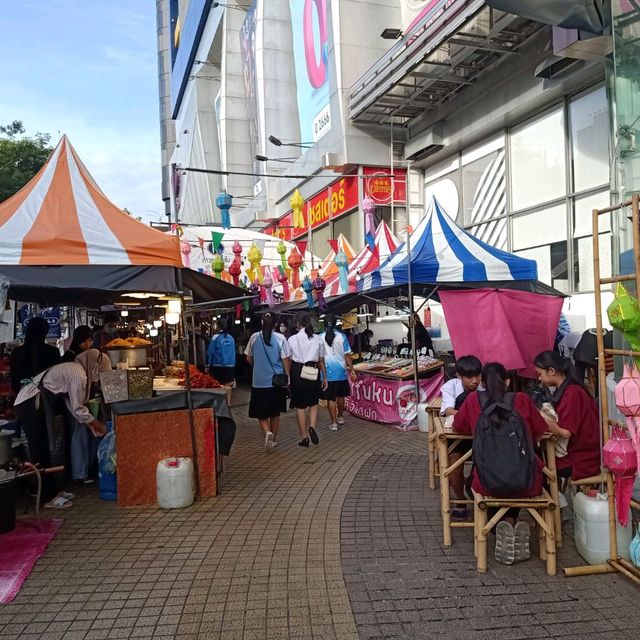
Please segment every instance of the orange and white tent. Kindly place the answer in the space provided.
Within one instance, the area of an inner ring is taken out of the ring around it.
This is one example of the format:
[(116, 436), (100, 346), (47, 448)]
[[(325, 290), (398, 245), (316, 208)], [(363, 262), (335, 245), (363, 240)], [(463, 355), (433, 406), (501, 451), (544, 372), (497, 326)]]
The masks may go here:
[(65, 135), (37, 175), (19, 192), (0, 204), (0, 280), (9, 280), (9, 298), (43, 305), (68, 304), (79, 306), (100, 306), (116, 300), (124, 293), (135, 292), (174, 294), (189, 290), (196, 302), (227, 300), (245, 295), (245, 291), (229, 283), (183, 267), (179, 238), (162, 233), (132, 218), (110, 202), (92, 178)]
[(107, 198), (90, 175), (67, 138), (63, 136), (47, 162), (33, 179), (15, 195), (0, 204), (0, 265), (145, 265), (182, 267), (179, 239), (153, 229), (129, 216)]

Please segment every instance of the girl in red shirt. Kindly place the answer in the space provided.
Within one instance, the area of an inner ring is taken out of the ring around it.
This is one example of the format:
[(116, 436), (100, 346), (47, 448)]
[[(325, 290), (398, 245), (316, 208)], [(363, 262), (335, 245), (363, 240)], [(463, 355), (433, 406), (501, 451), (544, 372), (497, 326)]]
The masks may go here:
[[(496, 560), (504, 564), (512, 564), (529, 558), (530, 554), (529, 544), (530, 532), (528, 525), (523, 522), (516, 522), (520, 509), (510, 509), (496, 526), (496, 543), (495, 554)], [(517, 412), (530, 432), (534, 443), (540, 439), (547, 430), (546, 424), (533, 403), (527, 395), (519, 392), (514, 395), (513, 410)], [(489, 363), (483, 368), (481, 378), (483, 386), (489, 396), (491, 402), (502, 403), (510, 383), (504, 366), (498, 363)], [(482, 411), (478, 392), (473, 392), (466, 399), (454, 418), (453, 429), (458, 432), (474, 434)], [(513, 497), (529, 497), (541, 495), (543, 483), (542, 469), (543, 465), (541, 460), (536, 458), (535, 478), (530, 488), (522, 492), (514, 492)], [(472, 489), (481, 495), (490, 495), (489, 491), (482, 485), (474, 465), (472, 484)], [(493, 517), (495, 510), (490, 510), (489, 518)]]
[(559, 475), (577, 480), (600, 474), (600, 425), (597, 403), (576, 376), (573, 366), (569, 361), (553, 351), (544, 351), (536, 357), (535, 364), (540, 382), (547, 387), (556, 387), (551, 400), (559, 417), (557, 421), (545, 418), (549, 431), (568, 440), (567, 455), (556, 459)]

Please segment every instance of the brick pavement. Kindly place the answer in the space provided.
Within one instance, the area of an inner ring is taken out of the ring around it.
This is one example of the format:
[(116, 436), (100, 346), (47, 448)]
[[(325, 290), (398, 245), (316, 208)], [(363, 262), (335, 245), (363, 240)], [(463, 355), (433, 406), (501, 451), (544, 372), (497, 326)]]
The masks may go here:
[[(472, 530), (454, 530), (454, 544), (449, 548), (442, 547), (438, 492), (429, 490), (426, 481), (424, 456), (410, 451), (394, 450), (374, 453), (360, 469), (345, 499), (341, 522), (342, 567), (360, 639), (428, 639), (454, 640), (460, 638), (484, 639), (519, 640), (527, 638), (624, 639), (636, 638), (640, 624), (639, 591), (619, 575), (593, 576), (576, 578), (548, 577), (542, 562), (536, 558), (512, 567), (499, 565), (489, 557), (489, 572), (480, 575), (475, 571)], [(559, 552), (559, 566), (583, 565), (570, 538)]]
[[(238, 390), (234, 413), (239, 425), (238, 436), (222, 484), (222, 495), (182, 510), (163, 512), (155, 508), (118, 509), (114, 504), (98, 501), (94, 489), (83, 489), (74, 509), (63, 513), (65, 524), (11, 606), (0, 606), (0, 639), (93, 640), (112, 638), (160, 638), (241, 640), (274, 639), (352, 640), (369, 637), (423, 638), (435, 636), (481, 638), (487, 628), (506, 637), (535, 637), (509, 634), (512, 628), (525, 629), (527, 624), (514, 623), (525, 615), (531, 629), (550, 629), (556, 620), (570, 637), (586, 637), (600, 625), (623, 632), (638, 621), (629, 612), (639, 593), (616, 576), (566, 580), (547, 578), (536, 561), (510, 571), (499, 566), (481, 578), (474, 571), (470, 538), (445, 551), (439, 546), (439, 519), (436, 495), (426, 490), (425, 437), (355, 420), (337, 434), (320, 429), (321, 445), (305, 450), (298, 448), (293, 413), (285, 416), (277, 450), (270, 456), (263, 451), (257, 425), (246, 418), (247, 393)], [(613, 606), (605, 626), (598, 614), (605, 604)], [(465, 619), (464, 627), (448, 628), (448, 619)]]

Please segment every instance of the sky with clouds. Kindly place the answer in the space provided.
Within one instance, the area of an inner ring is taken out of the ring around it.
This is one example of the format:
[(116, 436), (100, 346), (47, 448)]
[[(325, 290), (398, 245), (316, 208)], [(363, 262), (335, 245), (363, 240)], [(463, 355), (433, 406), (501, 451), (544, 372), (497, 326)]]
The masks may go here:
[(155, 1), (151, 0), (21, 0), (3, 3), (0, 45), (0, 125), (21, 119), (29, 135), (39, 131), (51, 134), (52, 144), (56, 143), (60, 134), (66, 133), (86, 166), (107, 196), (117, 205), (149, 220), (159, 219), (152, 211), (162, 214), (158, 98)]

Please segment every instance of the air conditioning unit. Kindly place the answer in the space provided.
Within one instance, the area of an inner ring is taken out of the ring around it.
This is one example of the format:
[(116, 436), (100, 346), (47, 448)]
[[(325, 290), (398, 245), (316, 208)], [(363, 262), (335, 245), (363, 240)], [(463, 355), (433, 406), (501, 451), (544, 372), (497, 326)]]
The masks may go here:
[(444, 121), (439, 121), (419, 135), (416, 140), (411, 142), (406, 145), (404, 155), (406, 160), (419, 160), (439, 151), (445, 146), (445, 136)]

